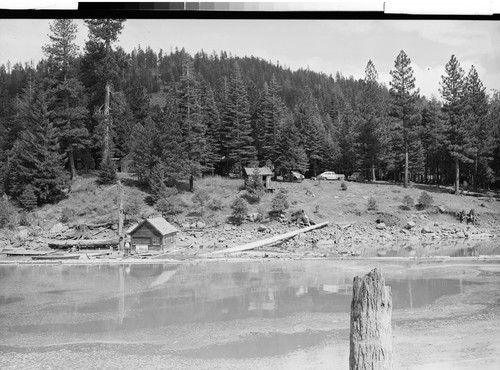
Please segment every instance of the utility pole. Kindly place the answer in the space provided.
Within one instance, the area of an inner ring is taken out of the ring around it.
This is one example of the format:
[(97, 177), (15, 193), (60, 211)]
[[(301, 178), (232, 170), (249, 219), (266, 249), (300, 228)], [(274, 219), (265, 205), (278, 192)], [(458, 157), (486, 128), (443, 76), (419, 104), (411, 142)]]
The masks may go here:
[(118, 178), (117, 183), (119, 201), (119, 205), (118, 224), (119, 250), (123, 250), (123, 224), (124, 220), (123, 203), (123, 191), (121, 183), (119, 179)]

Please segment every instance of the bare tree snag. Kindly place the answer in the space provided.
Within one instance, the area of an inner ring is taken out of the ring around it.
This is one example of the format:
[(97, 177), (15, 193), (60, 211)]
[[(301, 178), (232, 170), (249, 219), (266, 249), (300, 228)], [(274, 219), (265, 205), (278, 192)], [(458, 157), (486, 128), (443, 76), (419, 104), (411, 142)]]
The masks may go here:
[(367, 369), (380, 370), (392, 369), (392, 331), (391, 326), (392, 304), (392, 296), (390, 287), (385, 286), (385, 282), (378, 269), (374, 269), (363, 277), (355, 277), (353, 283), (353, 296), (351, 304), (350, 339), (350, 347), (349, 370), (363, 370)]

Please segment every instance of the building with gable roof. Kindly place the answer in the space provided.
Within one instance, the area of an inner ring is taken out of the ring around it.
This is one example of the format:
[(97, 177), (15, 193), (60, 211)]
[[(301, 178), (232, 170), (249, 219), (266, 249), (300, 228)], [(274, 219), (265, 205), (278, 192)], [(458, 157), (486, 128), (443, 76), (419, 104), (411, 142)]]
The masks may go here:
[(176, 237), (179, 230), (172, 225), (162, 217), (151, 218), (146, 219), (140, 223), (129, 228), (126, 233), (131, 237), (131, 252), (141, 253), (154, 251), (159, 252), (163, 252), (176, 246)]

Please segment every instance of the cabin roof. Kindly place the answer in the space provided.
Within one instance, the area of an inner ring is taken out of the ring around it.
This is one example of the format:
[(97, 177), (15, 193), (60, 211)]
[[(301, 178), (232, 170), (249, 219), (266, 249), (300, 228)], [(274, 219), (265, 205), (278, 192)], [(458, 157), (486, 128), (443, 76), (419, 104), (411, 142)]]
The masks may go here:
[[(258, 168), (260, 176), (268, 176), (268, 175), (272, 176), (273, 174), (273, 173), (269, 167), (260, 167)], [(247, 176), (251, 176), (254, 172), (255, 168), (251, 167), (245, 167), (244, 169)]]
[(133, 233), (136, 230), (145, 223), (147, 222), (163, 235), (165, 235), (175, 233), (179, 231), (179, 230), (172, 225), (162, 217), (154, 217), (156, 218), (151, 218), (147, 219), (136, 225), (132, 226), (128, 229), (126, 233), (129, 234)]

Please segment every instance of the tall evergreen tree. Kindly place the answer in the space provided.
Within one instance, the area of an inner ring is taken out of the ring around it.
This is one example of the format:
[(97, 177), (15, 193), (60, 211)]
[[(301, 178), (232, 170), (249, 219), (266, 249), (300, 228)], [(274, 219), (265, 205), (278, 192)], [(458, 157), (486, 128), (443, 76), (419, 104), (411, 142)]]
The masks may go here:
[(487, 119), (488, 109), (488, 99), (483, 85), (474, 66), (472, 66), (465, 80), (464, 87), (465, 119), (469, 128), (469, 133), (471, 141), (471, 152), (473, 161), (473, 187), (477, 188), (479, 179), (484, 183), (493, 179), (491, 168), (488, 166), (491, 159), (491, 155), (494, 145), (494, 141), (492, 134), (491, 121)]
[(22, 97), (22, 101), (31, 100), (30, 104), (23, 104), (21, 115), (26, 122), (26, 128), (21, 132), (10, 153), (9, 172), (9, 193), (15, 197), (20, 197), (26, 188), (31, 185), (39, 203), (52, 201), (61, 195), (65, 181), (62, 164), (62, 156), (59, 152), (59, 147), (57, 131), (53, 126), (49, 118), (44, 92), (38, 89), (31, 93), (26, 91)]
[(408, 187), (409, 173), (409, 155), (412, 144), (420, 154), (418, 143), (414, 143), (419, 139), (416, 130), (419, 119), (416, 103), (418, 98), (419, 90), (415, 88), (415, 79), (410, 59), (402, 49), (395, 61), (394, 70), (389, 71), (392, 77), (390, 92), (392, 98), (391, 111), (390, 113), (399, 123), (397, 127), (401, 130), (400, 136), (402, 140), (402, 148), (404, 155), (404, 187)]
[[(99, 88), (100, 91), (97, 96), (103, 96), (104, 103), (100, 121), (103, 127), (102, 161), (104, 161), (111, 156), (111, 130), (110, 107), (110, 99), (112, 83), (118, 76), (118, 65), (117, 60), (112, 48), (112, 44), (117, 41), (119, 35), (123, 29), (125, 20), (104, 18), (105, 19), (86, 19), (85, 22), (89, 30), (89, 39), (86, 43), (86, 50), (87, 56), (86, 63), (83, 65), (84, 69), (94, 75), (90, 77), (93, 89)], [(98, 107), (102, 103), (102, 99), (99, 103), (96, 102)]]
[(50, 26), (51, 35), (49, 35), (51, 43), (44, 46), (43, 50), (48, 59), (48, 66), (50, 74), (47, 80), (49, 89), (51, 118), (60, 136), (61, 147), (67, 152), (70, 173), (72, 181), (76, 176), (74, 153), (76, 149), (85, 147), (88, 143), (89, 134), (85, 126), (85, 122), (88, 112), (85, 107), (84, 88), (77, 77), (76, 62), (78, 47), (74, 42), (78, 30), (76, 25), (71, 19), (56, 19)]
[(300, 142), (300, 135), (297, 128), (293, 122), (291, 117), (286, 120), (284, 124), (280, 126), (279, 135), (279, 141), (276, 162), (276, 167), (279, 173), (283, 175), (287, 174), (290, 171), (298, 171), (302, 173), (306, 172), (308, 168), (308, 158), (306, 152)]
[(186, 58), (183, 62), (183, 73), (181, 77), (178, 89), (179, 121), (182, 132), (182, 146), (185, 159), (184, 163), (189, 174), (190, 178), (190, 190), (193, 191), (193, 186), (194, 176), (200, 175), (203, 169), (203, 165), (204, 159), (207, 154), (206, 127), (204, 124), (200, 88), (200, 83), (194, 69), (194, 63), (190, 58)]
[(471, 148), (470, 131), (464, 121), (464, 72), (460, 66), (460, 64), (453, 54), (450, 60), (446, 65), (446, 75), (441, 76), (442, 79), (440, 92), (444, 101), (443, 108), (446, 117), (448, 133), (446, 142), (449, 152), (455, 163), (455, 194), (459, 196), (460, 172), (460, 162), (465, 163), (471, 163)]
[(375, 168), (380, 165), (382, 154), (385, 147), (385, 137), (382, 125), (382, 121), (385, 114), (385, 106), (378, 83), (378, 74), (371, 60), (369, 60), (365, 70), (364, 89), (362, 90), (360, 102), (360, 123), (357, 141), (357, 147), (362, 167), (371, 169), (371, 176), (373, 181), (377, 180)]
[(257, 123), (259, 130), (258, 140), (260, 144), (259, 147), (259, 160), (263, 163), (268, 160), (275, 161), (277, 156), (278, 136), (278, 131), (283, 119), (284, 106), (280, 96), (278, 83), (274, 74), (269, 83), (269, 85), (265, 84), (259, 110), (257, 114)]
[(241, 74), (240, 68), (237, 62), (235, 62), (228, 88), (228, 94), (223, 116), (223, 141), (225, 144), (224, 150), (229, 163), (238, 169), (240, 176), (242, 175), (242, 167), (255, 160), (256, 156), (256, 149), (253, 142), (248, 98)]

